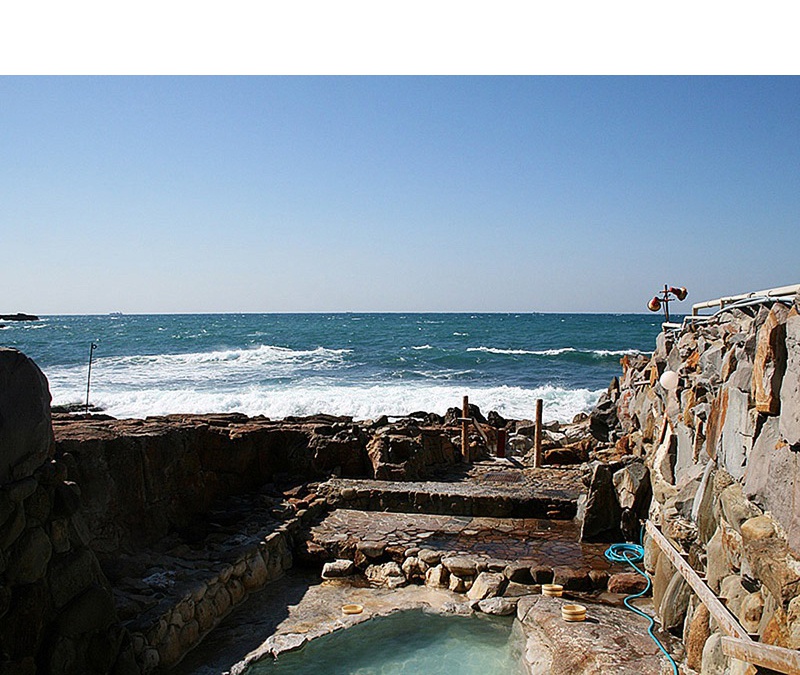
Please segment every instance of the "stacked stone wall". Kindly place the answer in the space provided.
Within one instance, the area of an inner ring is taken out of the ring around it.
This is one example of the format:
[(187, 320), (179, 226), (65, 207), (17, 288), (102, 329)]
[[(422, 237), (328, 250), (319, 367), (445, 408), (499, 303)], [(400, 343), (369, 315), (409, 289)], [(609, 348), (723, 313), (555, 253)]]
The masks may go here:
[[(800, 648), (800, 295), (791, 303), (776, 302), (726, 310), (707, 322), (660, 334), (653, 357), (624, 357), (619, 389), (612, 388), (617, 423), (610, 436), (620, 449), (647, 458), (653, 495), (649, 516), (678, 548), (688, 554), (689, 561), (745, 627), (762, 642), (795, 649)], [(703, 673), (751, 672), (746, 664), (728, 660), (721, 651), (719, 627), (652, 540), (645, 539), (645, 565), (653, 577), (653, 601), (664, 626), (685, 640), (688, 666)], [(676, 389), (665, 389), (659, 380), (665, 371), (673, 371), (681, 377)]]
[[(274, 426), (253, 424), (242, 415), (151, 418), (144, 420), (76, 420), (72, 418), (55, 418), (56, 456), (69, 468), (69, 477), (81, 486), (84, 514), (89, 526), (92, 547), (102, 557), (114, 557), (117, 553), (153, 544), (173, 530), (187, 527), (195, 517), (208, 511), (217, 500), (251, 491), (272, 480), (277, 474), (324, 475), (325, 466), (314, 467), (318, 459), (310, 445), (311, 431), (300, 427), (279, 429)], [(325, 456), (322, 461), (336, 461), (335, 457)], [(359, 456), (357, 446), (352, 454)]]

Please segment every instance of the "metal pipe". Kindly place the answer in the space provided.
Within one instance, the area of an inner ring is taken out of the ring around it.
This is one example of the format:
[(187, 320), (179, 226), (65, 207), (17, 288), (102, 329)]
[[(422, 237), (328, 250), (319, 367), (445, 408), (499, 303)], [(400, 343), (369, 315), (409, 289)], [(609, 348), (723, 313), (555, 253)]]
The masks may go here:
[(780, 287), (731, 296), (723, 297), (717, 299), (694, 304), (692, 307), (692, 314), (696, 315), (699, 309), (703, 309), (720, 306), (721, 307), (741, 300), (745, 300), (757, 297), (773, 298), (792, 295), (796, 294), (800, 289), (800, 284), (794, 284)]
[(90, 383), (92, 362), (93, 352), (98, 346), (92, 342), (90, 346), (89, 362), (88, 366), (87, 383), (86, 398), (85, 409), (85, 413), (88, 414), (89, 410), (89, 401)]

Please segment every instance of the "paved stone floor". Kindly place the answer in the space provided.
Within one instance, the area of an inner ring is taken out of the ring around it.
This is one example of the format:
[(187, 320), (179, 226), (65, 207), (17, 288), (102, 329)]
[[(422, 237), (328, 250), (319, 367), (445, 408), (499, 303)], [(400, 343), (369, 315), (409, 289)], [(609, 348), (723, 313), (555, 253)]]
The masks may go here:
[(581, 470), (575, 467), (559, 467), (521, 468), (506, 460), (494, 461), (451, 467), (434, 476), (435, 480), (423, 481), (382, 481), (366, 479), (333, 479), (324, 484), (340, 488), (347, 487), (370, 489), (380, 489), (387, 492), (438, 492), (456, 495), (493, 496), (523, 498), (531, 498), (544, 495), (567, 500), (576, 500), (586, 489), (581, 480)]
[(579, 527), (575, 522), (532, 519), (509, 519), (373, 512), (339, 509), (329, 514), (311, 530), (313, 541), (330, 551), (338, 553), (357, 542), (386, 543), (388, 547), (409, 548), (416, 547), (474, 556), (490, 560), (549, 566), (566, 566), (578, 569), (607, 571), (612, 568), (604, 556), (607, 544), (579, 543)]

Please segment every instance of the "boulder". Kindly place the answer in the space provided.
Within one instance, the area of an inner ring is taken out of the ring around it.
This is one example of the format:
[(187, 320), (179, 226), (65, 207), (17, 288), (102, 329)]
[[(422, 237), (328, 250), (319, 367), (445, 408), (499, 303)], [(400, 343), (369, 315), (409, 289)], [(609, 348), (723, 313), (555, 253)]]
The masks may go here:
[(617, 427), (618, 423), (616, 404), (612, 399), (609, 392), (602, 394), (595, 407), (590, 414), (590, 432), (593, 437), (600, 441), (608, 442), (611, 430)]
[(738, 617), (742, 625), (749, 633), (757, 633), (762, 618), (765, 604), (763, 596), (761, 592), (754, 592), (746, 595), (743, 599), (739, 608)]
[(749, 395), (736, 388), (728, 387), (727, 392), (727, 408), (721, 434), (720, 455), (718, 461), (734, 479), (739, 479), (743, 477), (746, 460), (753, 443), (754, 429), (754, 420), (749, 407)]
[(576, 569), (565, 566), (558, 566), (553, 568), (553, 583), (558, 584), (563, 586), (564, 590), (585, 591), (592, 591), (592, 583), (587, 570), (583, 569)]
[(530, 567), (522, 563), (512, 563), (504, 567), (503, 573), (508, 580), (512, 582), (526, 584), (532, 584), (533, 580), (531, 574)]
[(542, 584), (551, 583), (553, 580), (553, 568), (545, 565), (534, 565), (530, 569), (531, 578), (535, 584)]
[(647, 586), (647, 579), (635, 572), (624, 572), (611, 575), (608, 582), (607, 588), (609, 592), (614, 593), (628, 595), (639, 593), (645, 590)]
[(110, 593), (97, 585), (93, 585), (69, 604), (60, 615), (58, 619), (58, 628), (63, 635), (72, 637), (108, 628), (114, 620), (115, 612), (113, 599)]
[(371, 565), (366, 568), (365, 573), (366, 578), (374, 585), (392, 589), (405, 585), (407, 581), (399, 565), (392, 561), (378, 565)]
[(791, 446), (800, 446), (800, 314), (796, 305), (787, 315), (785, 340), (787, 357), (785, 374), (783, 378), (780, 393), (781, 410), (779, 430), (782, 436)]
[(717, 528), (717, 523), (713, 514), (714, 480), (714, 475), (716, 463), (709, 460), (705, 466), (698, 490), (695, 496), (690, 516), (697, 525), (699, 535), (702, 542), (706, 543), (710, 540)]
[(352, 575), (355, 571), (355, 566), (352, 561), (343, 559), (325, 563), (322, 570), (322, 578), (325, 579), (339, 578)]
[(787, 542), (780, 534), (773, 521), (768, 515), (762, 515), (745, 521), (741, 526), (741, 534), (744, 553), (754, 574), (777, 600), (785, 606), (789, 601), (800, 593), (800, 562), (791, 555)]
[(724, 599), (727, 607), (735, 616), (739, 616), (744, 600), (749, 594), (742, 584), (740, 576), (736, 574), (728, 576), (721, 581), (719, 597)]
[(471, 577), (477, 575), (479, 565), (476, 559), (466, 556), (450, 556), (442, 559), (441, 564), (452, 574), (462, 577)]
[(662, 626), (666, 629), (671, 631), (683, 625), (692, 591), (690, 587), (683, 577), (680, 572), (675, 572), (667, 586), (660, 604), (659, 614), (661, 618)]
[(631, 462), (613, 474), (613, 481), (614, 487), (620, 507), (629, 509), (638, 514), (646, 514), (650, 498), (650, 490), (649, 471), (642, 460), (638, 459)]
[(54, 445), (50, 408), (51, 397), (46, 377), (34, 362), (16, 349), (0, 348), (0, 485), (27, 477), (52, 457)]
[(797, 478), (800, 474), (800, 453), (792, 450), (781, 437), (779, 429), (779, 418), (772, 417), (765, 421), (752, 449), (745, 473), (744, 493), (747, 498), (754, 501), (770, 513), (782, 526), (786, 532), (789, 546), (796, 554), (800, 555), (800, 512), (795, 506), (800, 503), (800, 482)]
[(581, 529), (581, 541), (617, 541), (621, 538), (620, 525), (621, 510), (617, 498), (611, 471), (608, 465), (596, 461), (592, 467), (592, 471)]
[(730, 659), (722, 652), (721, 633), (714, 633), (709, 636), (705, 642), (703, 649), (701, 663), (701, 675), (729, 675), (729, 667)]
[(500, 616), (507, 616), (515, 613), (517, 608), (517, 602), (508, 598), (502, 597), (491, 597), (479, 601), (477, 604), (479, 610), (483, 613)]
[(47, 535), (42, 528), (36, 527), (25, 532), (10, 552), (6, 577), (7, 581), (12, 584), (30, 584), (44, 577), (52, 554), (52, 545)]
[(694, 432), (682, 421), (678, 421), (675, 426), (676, 442), (675, 475), (679, 476), (694, 465)]
[(425, 585), (435, 588), (442, 588), (448, 586), (448, 571), (443, 565), (439, 564), (428, 569), (425, 574)]
[(752, 391), (757, 411), (776, 416), (780, 411), (780, 390), (786, 366), (786, 347), (785, 343), (787, 308), (780, 303), (776, 303), (771, 309), (764, 324), (760, 328), (758, 332), (756, 350), (752, 374)]
[(505, 576), (501, 573), (481, 572), (475, 580), (472, 586), (467, 593), (467, 597), (473, 601), (501, 595), (507, 583)]
[(740, 483), (734, 483), (722, 490), (719, 496), (719, 506), (722, 515), (725, 519), (737, 532), (741, 534), (741, 524), (747, 520), (755, 517), (761, 514), (760, 510), (744, 496), (742, 487)]
[(686, 631), (684, 642), (686, 653), (686, 661), (688, 666), (693, 669), (699, 671), (702, 666), (702, 659), (703, 649), (707, 640), (711, 634), (709, 622), (710, 616), (710, 612), (704, 604), (700, 603), (694, 611)]

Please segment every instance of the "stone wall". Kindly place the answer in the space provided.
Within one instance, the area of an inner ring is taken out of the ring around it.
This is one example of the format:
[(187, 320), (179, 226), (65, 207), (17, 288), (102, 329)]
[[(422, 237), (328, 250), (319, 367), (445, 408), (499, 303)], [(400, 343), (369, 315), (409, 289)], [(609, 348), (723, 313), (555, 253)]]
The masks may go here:
[(95, 416), (54, 415), (56, 455), (69, 469), (69, 478), (81, 486), (82, 502), (93, 549), (103, 558), (156, 542), (172, 530), (186, 528), (197, 515), (206, 513), (217, 500), (255, 490), (278, 479), (305, 481), (337, 475), (347, 477), (418, 478), (433, 466), (457, 462), (461, 456), (449, 440), (449, 431), (444, 427), (432, 428), (420, 427), (408, 420), (390, 425), (386, 420), (363, 424), (353, 423), (351, 419), (322, 416), (276, 422), (234, 414), (217, 415), (186, 415), (120, 420)]
[[(779, 302), (726, 310), (710, 321), (659, 335), (653, 357), (624, 357), (620, 386), (610, 388), (609, 398), (617, 418), (609, 427), (609, 438), (622, 451), (647, 457), (653, 496), (650, 517), (679, 548), (746, 628), (763, 642), (800, 649), (800, 380), (800, 294), (790, 306)], [(704, 673), (747, 672), (740, 662), (729, 663), (721, 652), (718, 629), (708, 613), (652, 541), (646, 540), (646, 568), (654, 575), (653, 596), (660, 619), (666, 627), (685, 640), (688, 666)], [(665, 389), (659, 379), (667, 369), (681, 376), (676, 389)]]
[(53, 459), (53, 438), (50, 420), (50, 395), (45, 377), (32, 361), (15, 350), (0, 348), (0, 674), (29, 675), (40, 673), (88, 675), (97, 673), (138, 674), (129, 634), (117, 620), (111, 589), (88, 542), (88, 530), (80, 512), (81, 493), (76, 483), (67, 480), (67, 466)]

